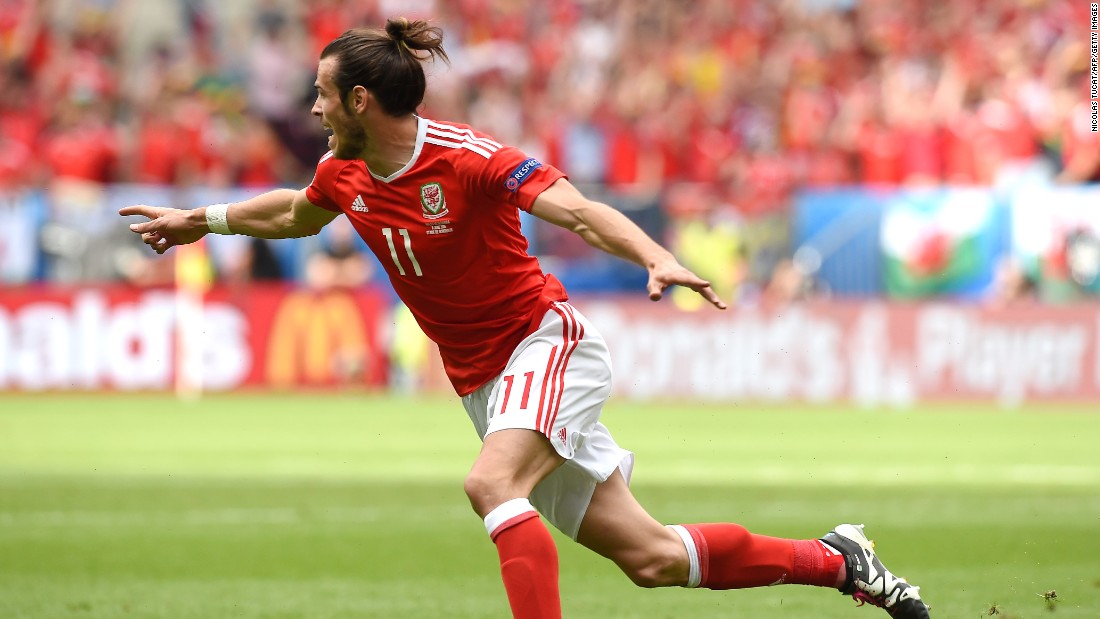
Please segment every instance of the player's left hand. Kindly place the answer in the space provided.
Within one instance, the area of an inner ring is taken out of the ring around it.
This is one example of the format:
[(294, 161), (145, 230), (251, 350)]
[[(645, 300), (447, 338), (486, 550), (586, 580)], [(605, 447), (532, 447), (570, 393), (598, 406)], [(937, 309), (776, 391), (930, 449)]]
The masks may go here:
[(649, 279), (647, 287), (650, 300), (657, 301), (661, 299), (666, 288), (672, 285), (678, 285), (690, 288), (698, 293), (718, 309), (727, 309), (727, 304), (722, 301), (712, 289), (709, 282), (699, 277), (676, 261), (658, 264), (649, 269)]

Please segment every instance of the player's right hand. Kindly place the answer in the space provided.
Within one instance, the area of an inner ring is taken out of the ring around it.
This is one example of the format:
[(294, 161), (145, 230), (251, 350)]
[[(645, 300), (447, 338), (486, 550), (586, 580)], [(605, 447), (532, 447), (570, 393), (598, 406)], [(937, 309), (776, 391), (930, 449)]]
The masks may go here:
[(209, 232), (202, 209), (189, 210), (143, 205), (133, 205), (119, 209), (119, 215), (123, 216), (138, 215), (146, 217), (149, 221), (131, 224), (130, 229), (141, 236), (143, 242), (151, 246), (158, 254), (162, 254), (173, 246), (196, 242)]

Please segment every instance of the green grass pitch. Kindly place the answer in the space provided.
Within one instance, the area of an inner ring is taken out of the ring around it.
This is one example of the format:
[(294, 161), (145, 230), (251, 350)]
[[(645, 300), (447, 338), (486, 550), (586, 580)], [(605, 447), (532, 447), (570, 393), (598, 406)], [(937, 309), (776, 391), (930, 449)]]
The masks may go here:
[[(411, 399), (365, 394), (221, 395), (186, 404), (167, 396), (0, 396), (0, 619), (193, 619), (492, 618), (509, 616), (494, 549), (460, 489), (480, 445), (456, 398)], [(736, 521), (761, 534), (814, 538), (843, 521), (864, 522), (890, 568), (920, 585), (937, 619), (1100, 618), (1100, 406), (1046, 406), (1006, 412), (987, 405), (934, 406), (899, 412), (793, 406), (634, 404), (612, 400), (603, 418), (623, 445), (637, 452), (634, 491), (655, 516), (665, 522)], [(558, 535), (564, 614), (571, 618), (869, 618), (887, 615), (826, 590), (795, 586), (729, 592), (636, 589), (613, 565)], [(1058, 600), (1049, 604), (1042, 595), (1053, 589)]]

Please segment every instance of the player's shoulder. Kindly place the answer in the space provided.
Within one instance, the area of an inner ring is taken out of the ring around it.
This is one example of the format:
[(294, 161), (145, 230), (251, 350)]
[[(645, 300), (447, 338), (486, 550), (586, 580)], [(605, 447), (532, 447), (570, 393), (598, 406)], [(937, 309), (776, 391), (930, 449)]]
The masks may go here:
[(439, 155), (459, 157), (474, 156), (489, 160), (496, 153), (506, 147), (488, 134), (476, 130), (469, 125), (462, 123), (425, 119), (424, 143), (439, 151)]
[(320, 157), (316, 166), (320, 169), (322, 167), (333, 169), (342, 168), (354, 164), (356, 160), (352, 159), (340, 159), (336, 158), (334, 152), (330, 150)]
[(355, 166), (358, 160), (350, 159), (340, 159), (336, 157), (333, 151), (329, 151), (319, 158), (316, 168), (315, 181), (320, 180), (324, 180), (333, 181), (342, 176), (344, 171)]

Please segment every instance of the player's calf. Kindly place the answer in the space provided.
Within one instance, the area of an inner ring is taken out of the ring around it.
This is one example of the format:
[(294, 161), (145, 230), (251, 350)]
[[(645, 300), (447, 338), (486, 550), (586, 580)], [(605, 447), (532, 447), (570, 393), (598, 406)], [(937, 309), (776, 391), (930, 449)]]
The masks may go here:
[(561, 619), (560, 598), (558, 583), (558, 558), (553, 539), (528, 499), (513, 499), (502, 504), (489, 512), (484, 519), (487, 532), (497, 547), (503, 581), (514, 619)]
[(644, 547), (624, 553), (614, 558), (615, 563), (635, 585), (645, 588), (652, 588), (685, 585), (688, 577), (689, 565), (684, 547), (678, 535), (666, 528), (667, 535), (654, 539)]
[(736, 523), (705, 523), (671, 526), (682, 540), (690, 561), (690, 570), (686, 586), (720, 590), (737, 589), (786, 584), (800, 584), (837, 588), (842, 581), (844, 561), (839, 552), (817, 540), (794, 540), (754, 534)]

